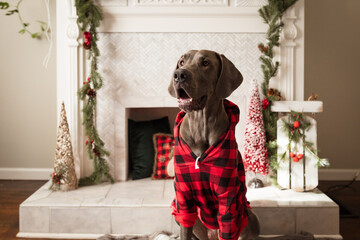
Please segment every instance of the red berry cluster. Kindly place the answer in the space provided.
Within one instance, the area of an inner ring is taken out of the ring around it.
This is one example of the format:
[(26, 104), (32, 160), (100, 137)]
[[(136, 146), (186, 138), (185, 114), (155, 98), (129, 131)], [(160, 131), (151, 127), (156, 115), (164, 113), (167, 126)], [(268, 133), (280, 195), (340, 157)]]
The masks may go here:
[(86, 82), (83, 82), (83, 84), (86, 84), (90, 82), (90, 77), (88, 77)]
[(52, 179), (53, 183), (60, 184), (60, 179), (61, 181), (62, 176), (58, 175), (54, 172), (52, 172)]
[(264, 98), (262, 101), (262, 108), (265, 109), (269, 106), (270, 103), (269, 103), (267, 98)]
[(92, 38), (90, 33), (88, 32), (84, 32), (85, 43), (84, 41), (83, 46), (83, 47), (88, 50), (89, 49), (91, 48), (91, 40)]
[(302, 154), (296, 154), (298, 155), (294, 154), (296, 153), (290, 152), (290, 156), (293, 160), (295, 162), (300, 162), (298, 161), (302, 159), (304, 155)]
[[(87, 149), (88, 147), (89, 140), (86, 140), (85, 143)], [(94, 141), (95, 140), (91, 140), (91, 145)]]
[[(93, 145), (94, 141), (95, 140), (91, 140), (91, 147), (92, 151), (95, 156), (100, 157), (101, 153), (99, 151), (96, 147), (94, 143)], [(89, 140), (86, 140), (85, 143), (87, 150), (88, 148)]]
[(269, 51), (269, 47), (267, 46), (262, 45), (264, 44), (260, 44), (259, 43), (258, 48), (262, 54), (263, 53), (265, 52), (265, 53)]

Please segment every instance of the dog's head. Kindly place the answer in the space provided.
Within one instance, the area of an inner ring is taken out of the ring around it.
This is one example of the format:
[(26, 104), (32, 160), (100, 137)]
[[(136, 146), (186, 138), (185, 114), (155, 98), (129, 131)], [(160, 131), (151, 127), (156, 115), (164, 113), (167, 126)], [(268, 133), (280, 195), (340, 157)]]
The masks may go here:
[(186, 112), (202, 110), (206, 105), (210, 98), (223, 99), (229, 96), (242, 82), (243, 78), (241, 74), (231, 61), (228, 60), (225, 56), (209, 50), (192, 50), (181, 56), (178, 61), (168, 89), (170, 95), (178, 99), (179, 107)]

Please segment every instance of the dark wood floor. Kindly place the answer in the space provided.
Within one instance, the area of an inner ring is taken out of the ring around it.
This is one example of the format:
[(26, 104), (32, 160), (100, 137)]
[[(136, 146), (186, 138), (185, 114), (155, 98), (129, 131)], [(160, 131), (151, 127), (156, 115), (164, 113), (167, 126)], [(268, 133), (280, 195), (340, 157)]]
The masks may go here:
[[(0, 180), (0, 240), (13, 240), (21, 238), (16, 238), (19, 228), (19, 204), (32, 194), (36, 190), (46, 182), (44, 181), (10, 181)], [(328, 191), (328, 195), (345, 207), (341, 212), (343, 213), (340, 220), (340, 230), (341, 234), (345, 240), (360, 240), (360, 215), (360, 181), (354, 182), (350, 186), (345, 188), (341, 185), (345, 185), (349, 182), (343, 182), (321, 181), (318, 187), (324, 192)], [(340, 185), (337, 187), (333, 186)]]

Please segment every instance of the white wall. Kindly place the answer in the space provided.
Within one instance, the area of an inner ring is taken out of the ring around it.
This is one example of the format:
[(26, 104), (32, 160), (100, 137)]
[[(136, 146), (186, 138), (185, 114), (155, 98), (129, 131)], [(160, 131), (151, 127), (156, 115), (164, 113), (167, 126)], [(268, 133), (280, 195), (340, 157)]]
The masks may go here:
[[(27, 35), (22, 35), (17, 32), (21, 29), (21, 25), (16, 15), (10, 16), (5, 16), (6, 11), (0, 9), (0, 179), (12, 174), (16, 178), (29, 175), (18, 168), (35, 168), (32, 175), (41, 177), (48, 176), (48, 172), (37, 170), (37, 168), (49, 168), (53, 167), (56, 136), (56, 70), (55, 66), (56, 55), (54, 46), (51, 57), (47, 70), (43, 67), (42, 62), (48, 51), (49, 44), (45, 39), (41, 40), (33, 39)], [(24, 20), (30, 23), (31, 28), (36, 31), (40, 28), (37, 20), (46, 20), (46, 10), (43, 0), (23, 1), (20, 8)], [(53, 33), (55, 34), (55, 1), (50, 1)], [(16, 4), (17, 1), (11, 0), (10, 4)]]
[(354, 172), (360, 170), (360, 155), (358, 151), (360, 143), (360, 130), (359, 126), (360, 112), (359, 96), (360, 84), (360, 49), (359, 45), (360, 41), (360, 1), (356, 0), (306, 0), (305, 6), (305, 100), (313, 92), (317, 93), (319, 97), (324, 103), (324, 112), (316, 115), (318, 122), (318, 146), (321, 151), (320, 156), (328, 158), (331, 165), (329, 170), (331, 174), (335, 174), (334, 169), (347, 169), (347, 171), (343, 171), (344, 177), (351, 178), (354, 176)]

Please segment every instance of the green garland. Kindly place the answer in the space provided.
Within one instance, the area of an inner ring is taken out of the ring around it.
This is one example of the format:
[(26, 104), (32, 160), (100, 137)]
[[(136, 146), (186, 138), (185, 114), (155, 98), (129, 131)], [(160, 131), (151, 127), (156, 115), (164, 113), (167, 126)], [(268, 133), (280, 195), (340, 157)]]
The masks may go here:
[(97, 45), (98, 40), (96, 31), (99, 26), (102, 19), (102, 14), (100, 9), (95, 5), (93, 0), (76, 0), (75, 5), (78, 17), (77, 21), (81, 29), (84, 33), (85, 40), (84, 44), (84, 48), (88, 50), (88, 57), (90, 61), (90, 75), (87, 80), (79, 90), (78, 95), (80, 99), (85, 103), (82, 110), (83, 114), (83, 124), (85, 128), (85, 135), (89, 138), (85, 143), (87, 147), (90, 159), (93, 159), (94, 167), (94, 172), (88, 177), (79, 180), (79, 185), (81, 186), (101, 183), (104, 177), (114, 183), (113, 177), (109, 174), (109, 166), (104, 157), (109, 156), (109, 152), (105, 149), (104, 144), (100, 137), (96, 128), (95, 117), (96, 119), (96, 92), (103, 86), (103, 80), (98, 71), (97, 58), (100, 54)]
[(276, 94), (269, 94), (269, 85), (270, 79), (277, 75), (280, 64), (279, 62), (273, 60), (274, 56), (273, 49), (280, 46), (280, 34), (284, 24), (282, 20), (283, 13), (298, 0), (268, 0), (268, 4), (259, 9), (259, 13), (263, 20), (269, 26), (266, 35), (267, 43), (259, 43), (258, 47), (262, 54), (260, 57), (262, 71), (264, 79), (262, 85), (262, 93), (266, 97), (263, 102), (263, 116), (266, 136), (268, 153), (271, 173), (275, 178), (276, 174), (276, 169), (278, 168), (277, 157), (276, 130), (277, 114), (271, 111), (271, 105), (273, 101), (280, 100)]

